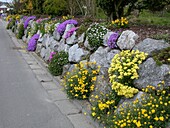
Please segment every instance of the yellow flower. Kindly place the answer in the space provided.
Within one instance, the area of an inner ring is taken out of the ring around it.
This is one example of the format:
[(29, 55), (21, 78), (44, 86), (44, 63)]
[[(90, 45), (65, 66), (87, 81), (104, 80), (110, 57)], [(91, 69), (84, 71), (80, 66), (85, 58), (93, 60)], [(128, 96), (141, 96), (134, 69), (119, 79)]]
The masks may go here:
[(157, 116), (153, 119), (157, 121), (160, 119), (157, 117)]
[(137, 123), (136, 121), (136, 126), (139, 127), (141, 127), (141, 124), (139, 120)]
[(150, 111), (153, 113), (155, 113), (155, 110), (153, 109)]
[(160, 121), (164, 121), (164, 117), (162, 116), (160, 117), (159, 118)]
[(93, 118), (96, 114), (94, 111), (92, 114)]

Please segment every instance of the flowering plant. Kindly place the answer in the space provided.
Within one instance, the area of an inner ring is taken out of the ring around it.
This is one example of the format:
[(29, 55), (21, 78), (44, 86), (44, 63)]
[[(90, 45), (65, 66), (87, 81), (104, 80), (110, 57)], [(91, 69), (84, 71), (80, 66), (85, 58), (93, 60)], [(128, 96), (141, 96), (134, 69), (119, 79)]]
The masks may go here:
[(113, 59), (112, 58), (111, 66), (108, 71), (109, 75), (110, 81), (112, 84), (112, 89), (119, 94), (117, 95), (125, 96), (126, 98), (130, 98), (139, 91), (137, 89), (133, 87), (133, 83), (134, 79), (138, 79), (139, 76), (138, 75), (137, 70), (139, 69), (138, 65), (142, 63), (142, 61), (146, 59), (147, 54), (143, 52), (139, 52), (139, 50), (134, 51), (136, 50), (129, 51), (131, 50), (127, 50), (120, 52), (121, 53), (115, 55)]
[(30, 20), (33, 20), (37, 17), (33, 16), (29, 16), (31, 17), (27, 17), (24, 23), (24, 28), (26, 29), (28, 25)]
[(122, 127), (127, 127), (131, 128), (136, 127), (141, 128), (139, 127), (146, 128), (159, 128), (157, 127), (166, 128), (168, 124), (168, 123), (170, 120), (170, 111), (168, 106), (170, 106), (170, 87), (165, 88), (161, 87), (163, 86), (163, 82), (158, 85), (159, 87), (157, 91), (154, 86), (149, 86), (145, 89), (142, 89), (148, 94), (143, 95), (141, 98), (141, 100), (137, 99), (131, 103), (127, 103), (126, 106), (122, 107), (121, 107), (119, 112), (115, 113), (115, 115), (110, 118), (110, 127), (119, 127), (124, 128)]
[(112, 25), (117, 28), (127, 28), (128, 26), (128, 20), (126, 18), (122, 17), (120, 18), (122, 19), (116, 19), (116, 20), (111, 22), (111, 26)]
[(35, 51), (36, 49), (37, 41), (39, 38), (39, 34), (34, 34), (29, 41), (28, 44), (27, 50), (30, 51)]
[(53, 57), (56, 53), (57, 52), (51, 52), (50, 54), (49, 61), (51, 61)]
[(71, 28), (66, 34), (65, 37), (66, 40), (69, 36), (70, 38), (73, 34), (78, 28), (79, 27), (75, 27)]
[(54, 55), (53, 56), (48, 66), (48, 68), (51, 74), (55, 76), (61, 75), (63, 71), (63, 66), (69, 62), (68, 59), (68, 53), (67, 53), (63, 51), (60, 52)]
[(109, 38), (107, 43), (110, 48), (116, 48), (116, 42), (119, 36), (119, 33), (118, 32), (114, 32)]
[(84, 63), (80, 62), (79, 64), (76, 64), (74, 69), (70, 72), (68, 72), (64, 79), (64, 83), (65, 89), (69, 98), (83, 99), (87, 99), (92, 91), (94, 90), (95, 84), (97, 78), (96, 76), (99, 72), (99, 67), (97, 67), (95, 62), (90, 62)]
[(94, 47), (94, 51), (95, 50), (103, 44), (103, 37), (107, 32), (107, 28), (106, 28), (103, 26), (97, 23), (93, 25), (86, 31), (87, 38), (88, 37), (89, 44), (93, 49)]
[(120, 100), (120, 96), (119, 96), (113, 91), (110, 92), (105, 94), (101, 92), (99, 92), (99, 95), (92, 95), (90, 100), (92, 104), (91, 111), (91, 116), (95, 119), (96, 119), (100, 122), (106, 125), (108, 124), (108, 120), (110, 119), (110, 116), (114, 114), (114, 111)]
[(64, 35), (63, 34), (66, 28), (66, 25), (69, 24), (77, 25), (79, 23), (75, 20), (71, 19), (69, 20), (67, 20), (60, 24), (58, 26), (56, 29), (60, 34), (60, 35)]

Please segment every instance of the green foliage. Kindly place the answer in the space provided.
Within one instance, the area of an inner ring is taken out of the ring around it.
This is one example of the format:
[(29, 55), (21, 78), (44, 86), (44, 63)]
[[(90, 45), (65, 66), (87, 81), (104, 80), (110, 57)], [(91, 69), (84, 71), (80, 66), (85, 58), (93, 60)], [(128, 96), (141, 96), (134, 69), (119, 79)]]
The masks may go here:
[[(110, 19), (110, 20), (120, 18), (124, 16), (129, 15), (132, 10), (134, 9), (135, 5), (138, 0), (120, 0), (122, 1), (118, 0), (120, 1), (116, 0), (98, 0), (96, 1), (98, 6), (102, 8), (106, 14)], [(127, 10), (125, 15), (125, 9)]]
[(15, 26), (15, 20), (13, 18), (10, 22), (9, 20), (9, 23), (8, 23), (6, 28), (8, 29), (12, 29), (13, 26)]
[(170, 1), (168, 0), (142, 0), (142, 1), (144, 8), (148, 9), (153, 12), (158, 11), (162, 11), (166, 5), (170, 4)]
[(88, 38), (89, 43), (90, 47), (94, 48), (94, 50), (95, 50), (101, 46), (102, 46), (103, 42), (103, 37), (107, 32), (107, 28), (106, 28), (103, 26), (97, 23), (95, 24), (94, 24), (86, 31), (86, 35)]
[(170, 13), (166, 12), (162, 15), (161, 16), (159, 12), (151, 13), (151, 12), (147, 10), (143, 10), (140, 14), (136, 21), (136, 24), (149, 25), (164, 26), (170, 26), (170, 19), (169, 21), (170, 17)]
[(153, 35), (151, 38), (158, 40), (164, 40), (168, 43), (170, 43), (170, 37), (169, 39), (170, 35), (170, 34), (155, 34), (157, 35)]
[(166, 64), (170, 65), (170, 47), (157, 51), (153, 52), (152, 55), (158, 66), (159, 65)]
[(54, 15), (58, 15), (59, 16), (64, 15), (67, 11), (67, 7), (66, 9), (67, 4), (65, 0), (45, 0), (44, 5), (43, 3), (44, 12), (47, 14)]
[(22, 39), (22, 38), (24, 35), (24, 26), (21, 22), (21, 24), (19, 24), (18, 31), (17, 38)]
[(54, 55), (49, 64), (48, 68), (51, 74), (55, 76), (58, 76), (62, 74), (63, 70), (63, 66), (69, 62), (68, 59), (68, 53), (67, 53), (63, 51), (60, 52), (55, 55)]
[(88, 98), (90, 94), (94, 89), (95, 87), (95, 83), (97, 79), (96, 75), (99, 73), (99, 67), (97, 67), (95, 62), (89, 62), (85, 63), (81, 62), (78, 64), (76, 64), (74, 69), (70, 72), (68, 72), (64, 79), (64, 83), (65, 89), (69, 98), (84, 99), (88, 99)]

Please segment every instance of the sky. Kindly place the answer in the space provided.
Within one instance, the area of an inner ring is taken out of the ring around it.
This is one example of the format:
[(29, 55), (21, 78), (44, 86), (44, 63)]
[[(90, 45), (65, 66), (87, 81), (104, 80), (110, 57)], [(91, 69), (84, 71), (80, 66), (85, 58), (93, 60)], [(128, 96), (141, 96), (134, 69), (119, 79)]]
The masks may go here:
[(12, 0), (0, 0), (2, 2), (12, 2)]

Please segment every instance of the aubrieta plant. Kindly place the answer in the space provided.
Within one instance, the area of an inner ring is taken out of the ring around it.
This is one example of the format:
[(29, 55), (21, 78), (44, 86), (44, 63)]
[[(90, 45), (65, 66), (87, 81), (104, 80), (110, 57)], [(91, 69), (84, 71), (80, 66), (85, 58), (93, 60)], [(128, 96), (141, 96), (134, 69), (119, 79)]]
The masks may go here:
[(70, 72), (67, 73), (64, 79), (64, 83), (65, 89), (69, 98), (74, 99), (72, 98), (79, 99), (88, 99), (90, 95), (90, 93), (94, 90), (97, 78), (97, 74), (99, 73), (99, 68), (101, 68), (97, 66), (95, 62), (84, 62), (86, 63), (80, 62), (79, 64), (75, 64), (75, 68)]
[(142, 89), (146, 92), (145, 93), (141, 98), (140, 100), (138, 99), (137, 99), (131, 103), (127, 103), (126, 106), (120, 108), (120, 111), (115, 113), (115, 115), (110, 119), (110, 123), (109, 127), (122, 128), (167, 128), (170, 121), (170, 110), (168, 106), (170, 106), (170, 87), (164, 88), (163, 80), (158, 86), (157, 91), (156, 88), (154, 86), (148, 85), (149, 86), (145, 89)]
[(122, 17), (120, 18), (122, 19), (117, 19), (111, 22), (112, 23), (110, 24), (116, 28), (127, 28), (128, 26), (128, 20), (126, 18)]
[(93, 48), (94, 48), (95, 51), (98, 47), (102, 46), (103, 42), (103, 38), (104, 36), (107, 32), (107, 28), (106, 28), (103, 26), (97, 23), (96, 23), (89, 28), (88, 29), (86, 32), (86, 36), (88, 37), (89, 45)]
[(67, 53), (63, 51), (60, 52), (54, 55), (53, 56), (49, 64), (48, 68), (51, 74), (55, 76), (58, 76), (62, 74), (63, 70), (63, 66), (67, 64), (69, 62), (68, 57), (68, 53)]
[(123, 50), (125, 51), (121, 51), (118, 55), (117, 53), (112, 60), (109, 70), (108, 69), (109, 77), (110, 81), (112, 85), (112, 89), (120, 96), (125, 96), (126, 98), (130, 98), (134, 96), (138, 91), (138, 89), (134, 88), (133, 81), (139, 77), (138, 74), (137, 70), (139, 69), (139, 64), (141, 64), (143, 60), (145, 60), (147, 56), (147, 54), (138, 50), (131, 50), (133, 51), (127, 50)]
[(111, 35), (110, 36), (107, 43), (110, 48), (113, 49), (111, 48), (116, 48), (117, 46), (116, 47), (116, 42), (119, 36), (119, 33), (117, 32), (115, 32)]

